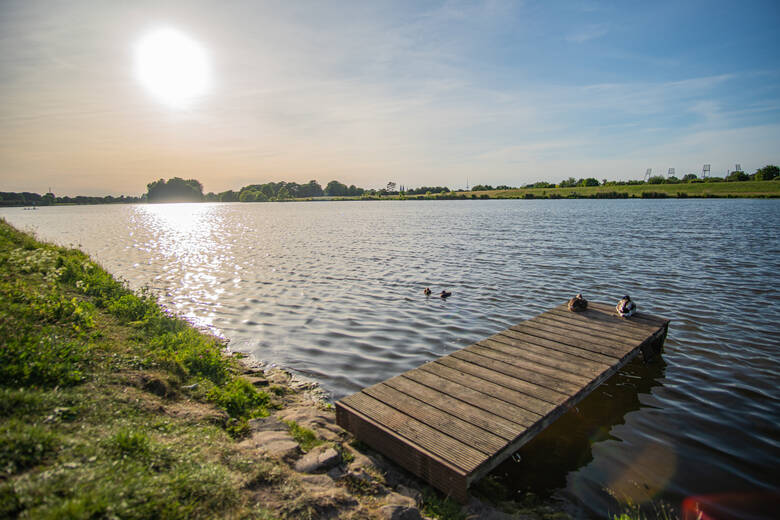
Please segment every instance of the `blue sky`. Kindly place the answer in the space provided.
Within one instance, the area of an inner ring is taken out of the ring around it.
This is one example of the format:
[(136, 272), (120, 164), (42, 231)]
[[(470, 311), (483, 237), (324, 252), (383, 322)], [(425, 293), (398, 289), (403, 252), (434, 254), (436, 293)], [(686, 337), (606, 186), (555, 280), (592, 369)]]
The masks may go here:
[[(52, 189), (57, 194), (94, 193), (139, 194), (152, 179), (177, 175), (201, 179), (207, 191), (234, 189), (253, 182), (318, 179), (323, 185), (333, 179), (375, 188), (392, 181), (407, 185), (523, 184), (540, 180), (556, 182), (569, 176), (620, 179), (641, 178), (648, 167), (659, 173), (675, 166), (677, 173), (699, 172), (706, 162), (721, 176), (737, 162), (749, 171), (780, 160), (780, 2), (159, 2), (2, 2), (0, 11), (0, 191)], [(171, 27), (197, 42), (205, 52), (210, 73), (209, 90), (183, 108), (166, 106), (145, 90), (134, 73), (133, 52), (144, 35), (160, 27)]]

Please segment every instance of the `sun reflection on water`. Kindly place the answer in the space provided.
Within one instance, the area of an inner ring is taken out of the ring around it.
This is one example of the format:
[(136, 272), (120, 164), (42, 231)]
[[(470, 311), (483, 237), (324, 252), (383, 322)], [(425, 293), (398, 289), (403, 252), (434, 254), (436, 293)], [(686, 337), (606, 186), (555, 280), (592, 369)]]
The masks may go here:
[[(213, 273), (220, 272), (224, 264), (234, 259), (230, 243), (218, 240), (218, 235), (224, 231), (224, 218), (215, 205), (199, 203), (187, 204), (170, 204), (140, 205), (134, 207), (134, 214), (131, 219), (133, 224), (146, 230), (146, 241), (135, 246), (152, 254), (155, 262), (165, 266), (154, 279), (154, 284), (167, 288), (167, 299), (172, 300), (174, 309), (197, 325), (208, 328), (215, 333), (221, 333), (212, 326), (219, 307), (219, 297), (224, 292), (219, 280)], [(192, 308), (195, 301), (206, 307)], [(178, 282), (174, 286), (171, 281)]]

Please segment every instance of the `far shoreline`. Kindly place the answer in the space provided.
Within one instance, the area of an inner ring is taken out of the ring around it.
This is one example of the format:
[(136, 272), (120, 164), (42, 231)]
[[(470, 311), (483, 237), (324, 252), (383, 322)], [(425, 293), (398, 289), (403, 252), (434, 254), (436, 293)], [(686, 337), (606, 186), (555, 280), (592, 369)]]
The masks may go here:
[[(780, 181), (776, 180), (754, 180), (734, 182), (696, 182), (690, 183), (610, 185), (545, 188), (520, 188), (484, 191), (455, 191), (410, 195), (402, 194), (365, 194), (361, 196), (327, 196), (292, 198), (264, 201), (262, 202), (322, 202), (345, 201), (396, 201), (481, 200), (528, 200), (595, 199), (603, 200), (618, 199), (719, 199), (730, 198), (753, 199), (780, 199)], [(191, 201), (178, 200), (150, 202), (139, 200), (114, 200), (109, 202), (73, 202), (50, 204), (4, 204), (0, 200), (0, 208), (31, 208), (57, 206), (114, 205), (123, 204), (154, 204), (220, 202), (211, 200)], [(244, 203), (260, 203), (260, 201), (253, 201)]]

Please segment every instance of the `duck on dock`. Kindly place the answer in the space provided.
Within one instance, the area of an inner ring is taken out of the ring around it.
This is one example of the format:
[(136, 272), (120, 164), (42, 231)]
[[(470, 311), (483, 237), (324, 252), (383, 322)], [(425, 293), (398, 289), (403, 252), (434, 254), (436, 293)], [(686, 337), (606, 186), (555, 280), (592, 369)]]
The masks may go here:
[(426, 287), (423, 291), (426, 296), (430, 296), (432, 292), (430, 288), (428, 287)]
[(568, 305), (568, 309), (575, 312), (581, 312), (587, 309), (588, 303), (583, 297), (581, 292), (574, 297), (569, 300)]
[(444, 290), (440, 293), (440, 297), (443, 299), (445, 299), (452, 295), (452, 293), (448, 291)]
[(629, 295), (625, 295), (618, 303), (616, 307), (616, 311), (620, 317), (630, 317), (636, 313), (636, 304), (630, 299)]

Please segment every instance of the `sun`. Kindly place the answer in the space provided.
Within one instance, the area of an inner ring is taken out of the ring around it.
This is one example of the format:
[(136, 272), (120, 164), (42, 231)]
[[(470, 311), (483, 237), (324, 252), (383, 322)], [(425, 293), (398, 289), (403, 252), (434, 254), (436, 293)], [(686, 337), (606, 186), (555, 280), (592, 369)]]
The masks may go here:
[(197, 42), (178, 30), (170, 28), (159, 28), (145, 35), (138, 43), (135, 49), (135, 62), (137, 78), (144, 87), (161, 102), (175, 108), (183, 108), (190, 105), (207, 91), (210, 83), (210, 73), (206, 52)]

